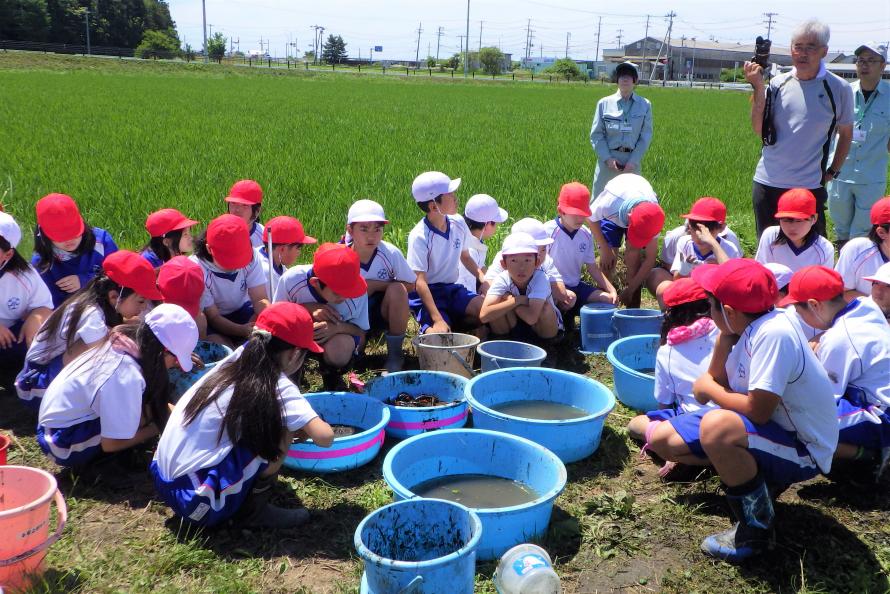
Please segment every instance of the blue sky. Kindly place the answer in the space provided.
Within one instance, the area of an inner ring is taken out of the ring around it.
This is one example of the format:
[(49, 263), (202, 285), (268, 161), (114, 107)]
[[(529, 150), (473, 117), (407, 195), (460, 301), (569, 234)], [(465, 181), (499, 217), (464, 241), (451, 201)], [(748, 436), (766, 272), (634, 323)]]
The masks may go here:
[[(619, 33), (624, 43), (643, 37), (648, 13), (650, 37), (663, 38), (667, 29), (666, 13), (675, 11), (673, 39), (678, 40), (682, 36), (730, 42), (747, 42), (766, 31), (764, 12), (774, 12), (772, 37), (776, 45), (788, 45), (791, 30), (798, 22), (814, 16), (832, 26), (830, 49), (851, 52), (862, 41), (890, 39), (890, 0), (866, 0), (850, 5), (837, 0), (750, 2), (729, 2), (722, 0), (626, 1), (609, 6), (580, 0), (470, 0), (470, 50), (479, 46), (480, 20), (483, 46), (497, 45), (517, 58), (524, 53), (527, 21), (531, 19), (534, 56), (564, 56), (568, 32), (570, 57), (593, 59), (597, 46), (596, 33), (601, 16), (600, 49), (616, 47)], [(460, 36), (466, 32), (466, 3), (462, 0), (384, 0), (376, 2), (333, 0), (312, 3), (294, 0), (206, 0), (207, 25), (240, 43), (241, 52), (258, 49), (262, 38), (272, 55), (284, 55), (289, 43), (297, 43), (301, 52), (311, 48), (313, 36), (312, 24), (325, 27), (325, 37), (330, 33), (342, 35), (350, 56), (367, 58), (371, 45), (383, 45), (382, 59), (414, 59), (420, 27), (420, 57), (436, 53), (438, 28), (442, 27), (439, 52), (442, 57), (460, 51)], [(197, 48), (201, 46), (202, 27), (201, 0), (170, 0), (169, 4), (182, 39)]]

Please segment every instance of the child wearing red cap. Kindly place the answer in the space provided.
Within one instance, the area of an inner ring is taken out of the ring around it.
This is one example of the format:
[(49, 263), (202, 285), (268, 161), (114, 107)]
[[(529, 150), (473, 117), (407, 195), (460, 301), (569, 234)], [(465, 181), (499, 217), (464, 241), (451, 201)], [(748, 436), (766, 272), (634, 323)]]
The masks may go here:
[(40, 406), (40, 399), (49, 384), (69, 362), (104, 338), (110, 329), (125, 322), (137, 320), (143, 316), (152, 302), (163, 299), (156, 286), (154, 270), (148, 262), (136, 253), (122, 250), (109, 255), (102, 263), (103, 273), (90, 281), (85, 288), (67, 300), (48, 317), (39, 330), (26, 354), (24, 367), (16, 377), (16, 390), (20, 399), (29, 407), (35, 409)]
[[(680, 238), (687, 235), (688, 228), (686, 222), (666, 232), (663, 239), (662, 249), (659, 256), (659, 266), (666, 271), (670, 270), (675, 258), (678, 242)], [(711, 205), (711, 212), (715, 219), (724, 222), (717, 234), (721, 240), (731, 242), (740, 254), (745, 253), (737, 236), (726, 222), (726, 208), (724, 203), (716, 198), (704, 197), (699, 200), (707, 200)], [(665, 275), (662, 280), (670, 280), (670, 275)], [(697, 208), (693, 204), (693, 209)]]
[(369, 329), (367, 284), (360, 273), (360, 263), (358, 254), (343, 244), (324, 243), (316, 250), (312, 265), (295, 266), (287, 271), (281, 279), (274, 301), (286, 301), (302, 304), (311, 314), (314, 321), (314, 339), (325, 347), (321, 358), (323, 379), (326, 390), (345, 389), (342, 373), (350, 364), (363, 345), (366, 333)]
[(261, 187), (256, 181), (247, 179), (236, 182), (231, 188), (225, 200), (227, 204), (227, 213), (237, 216), (243, 220), (247, 226), (252, 247), (260, 247), (264, 243), (262, 238), (264, 227), (259, 220), (263, 197), (263, 191)]
[(354, 202), (347, 213), (346, 242), (359, 256), (361, 274), (368, 286), (368, 306), (370, 331), (384, 331), (387, 348), (387, 358), (384, 366), (387, 372), (396, 372), (402, 369), (404, 358), (402, 347), (410, 314), (408, 303), (408, 294), (415, 289), (416, 275), (401, 252), (395, 245), (382, 240), (384, 225), (389, 223), (380, 204), (371, 200), (364, 199)]
[(157, 275), (157, 285), (165, 303), (170, 303), (178, 305), (187, 311), (195, 321), (198, 328), (200, 338), (204, 339), (207, 335), (207, 320), (200, 306), (201, 300), (205, 287), (203, 270), (200, 265), (185, 256), (175, 256), (160, 266)]
[(726, 487), (727, 500), (738, 523), (730, 530), (707, 537), (700, 546), (705, 554), (737, 563), (771, 548), (774, 536), (773, 495), (790, 485), (829, 471), (839, 435), (832, 384), (807, 342), (793, 314), (773, 307), (778, 293), (774, 276), (762, 264), (750, 259), (734, 259), (720, 265), (704, 265), (694, 269), (692, 277), (708, 294), (712, 318), (720, 331), (707, 372), (694, 383), (693, 393), (700, 404), (712, 402), (720, 407), (677, 416), (657, 426), (651, 434), (651, 449), (667, 460), (692, 464), (712, 464)]
[(251, 244), (247, 226), (241, 218), (231, 214), (226, 214), (213, 219), (197, 242), (195, 254), (190, 258), (203, 268), (205, 288), (201, 300), (201, 307), (207, 319), (208, 327), (208, 340), (229, 346), (240, 343), (250, 335), (256, 316), (268, 305), (267, 282), (263, 275), (260, 259)]
[(834, 267), (835, 250), (833, 244), (818, 233), (815, 196), (808, 189), (796, 188), (787, 191), (779, 198), (777, 211), (775, 217), (780, 225), (768, 227), (761, 236), (755, 259), (763, 264), (772, 263), (782, 264), (795, 271), (808, 266), (816, 265), (830, 267)]
[(835, 455), (835, 459), (858, 460), (870, 466), (878, 462), (878, 479), (890, 460), (890, 349), (890, 334), (882, 311), (864, 299), (856, 298), (847, 303), (844, 298), (844, 283), (840, 274), (833, 269), (820, 266), (810, 266), (797, 271), (791, 280), (788, 296), (783, 300), (782, 305), (794, 304), (797, 312), (808, 324), (825, 332), (819, 337), (816, 353), (834, 387), (839, 425), (839, 443)]
[(845, 284), (847, 300), (860, 296), (868, 296), (871, 284), (864, 277), (873, 276), (884, 263), (890, 262), (890, 195), (877, 201), (872, 207), (870, 213), (872, 226), (867, 237), (861, 237), (853, 238), (844, 245), (840, 252), (835, 268), (842, 275)]
[(290, 444), (296, 439), (311, 439), (316, 446), (330, 447), (334, 437), (332, 428), (316, 414), (290, 378), (300, 370), (308, 353), (320, 353), (324, 350), (313, 339), (313, 319), (304, 307), (290, 303), (274, 303), (260, 313), (248, 341), (191, 387), (176, 405), (162, 434), (150, 469), (159, 495), (179, 518), (196, 525), (213, 526), (233, 518), (241, 525), (270, 528), (292, 528), (309, 520), (306, 508), (284, 509), (267, 503)]
[(176, 209), (168, 208), (156, 211), (149, 215), (146, 220), (145, 226), (150, 236), (150, 241), (141, 251), (141, 255), (156, 269), (173, 257), (190, 254), (194, 248), (194, 244), (190, 229), (199, 222), (189, 219)]
[[(591, 215), (589, 204), (590, 195), (586, 186), (577, 182), (570, 182), (561, 187), (557, 203), (558, 217), (544, 224), (547, 234), (553, 241), (549, 252), (555, 266), (562, 278), (566, 290), (576, 296), (573, 306), (568, 311), (567, 323), (573, 326), (575, 313), (586, 303), (599, 302), (616, 304), (618, 300), (617, 292), (609, 280), (601, 271), (596, 262), (594, 242), (591, 231), (584, 226), (585, 219)], [(585, 267), (594, 285), (589, 284), (580, 279)]]
[(54, 307), (61, 305), (63, 301), (83, 287), (100, 271), (103, 260), (118, 249), (110, 234), (99, 227), (91, 227), (85, 223), (74, 200), (67, 195), (54, 193), (41, 198), (36, 205), (37, 224), (35, 228), (34, 247), (31, 263), (38, 271), (51, 292)]
[(641, 290), (657, 260), (657, 239), (664, 225), (665, 215), (658, 203), (657, 196), (648, 181), (636, 174), (626, 173), (617, 176), (608, 182), (603, 191), (590, 202), (589, 224), (599, 249), (601, 270), (609, 277), (614, 270), (615, 264), (624, 235), (627, 235), (627, 246), (625, 246), (624, 261), (627, 272), (625, 286), (620, 296), (620, 302), (629, 307), (640, 307)]
[[(300, 255), (302, 246), (317, 243), (316, 238), (306, 235), (301, 222), (295, 218), (287, 216), (279, 216), (271, 219), (264, 225), (262, 235), (263, 245), (256, 249), (263, 270), (264, 278), (268, 279), (267, 290), (270, 300), (274, 295), (281, 277), (287, 269), (295, 264)], [(271, 256), (268, 248), (271, 244)]]

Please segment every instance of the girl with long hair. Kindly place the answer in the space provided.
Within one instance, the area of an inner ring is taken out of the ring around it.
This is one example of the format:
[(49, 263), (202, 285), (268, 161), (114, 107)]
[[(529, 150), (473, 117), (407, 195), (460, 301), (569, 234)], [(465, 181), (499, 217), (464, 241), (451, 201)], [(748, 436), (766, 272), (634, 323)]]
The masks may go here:
[(150, 236), (149, 243), (142, 248), (141, 255), (156, 269), (173, 257), (190, 254), (194, 248), (194, 244), (190, 229), (199, 222), (189, 219), (176, 209), (168, 208), (153, 212), (147, 217), (145, 226)]

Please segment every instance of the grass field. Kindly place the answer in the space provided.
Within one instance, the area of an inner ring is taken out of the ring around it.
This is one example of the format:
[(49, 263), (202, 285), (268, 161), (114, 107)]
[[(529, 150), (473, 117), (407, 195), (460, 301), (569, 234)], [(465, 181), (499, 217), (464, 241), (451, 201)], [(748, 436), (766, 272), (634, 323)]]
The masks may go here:
[[(408, 80), (266, 72), (258, 70), (0, 54), (0, 193), (8, 209), (27, 225), (33, 224), (33, 202), (51, 190), (71, 193), (92, 223), (110, 229), (122, 246), (135, 248), (145, 241), (144, 218), (151, 209), (174, 206), (205, 222), (220, 212), (228, 185), (244, 176), (259, 180), (267, 192), (266, 215), (296, 214), (312, 235), (334, 240), (342, 230), (347, 206), (356, 198), (371, 197), (383, 202), (392, 221), (387, 238), (401, 245), (419, 214), (410, 196), (411, 179), (426, 168), (463, 177), (462, 200), (479, 191), (493, 194), (515, 217), (552, 216), (559, 184), (572, 179), (590, 182), (594, 158), (587, 138), (593, 106), (610, 87)], [(681, 484), (663, 484), (649, 460), (641, 460), (623, 428), (633, 413), (620, 406), (609, 417), (598, 453), (569, 467), (569, 486), (558, 499), (545, 545), (554, 558), (566, 592), (890, 592), (890, 496), (872, 485), (814, 480), (785, 492), (777, 506), (780, 535), (777, 549), (766, 558), (737, 567), (709, 560), (698, 552), (699, 540), (729, 523), (718, 480), (712, 476)], [(392, 499), (381, 477), (382, 454), (363, 470), (322, 478), (285, 472), (277, 498), (291, 506), (297, 497), (315, 513), (313, 523), (296, 534), (225, 529), (188, 535), (157, 500), (146, 475), (122, 490), (61, 480), (71, 513), (65, 537), (49, 551), (46, 580), (37, 592), (357, 592), (361, 566), (353, 553), (352, 534), (361, 517)], [(655, 111), (655, 140), (643, 166), (673, 220), (699, 195), (717, 195), (729, 205), (730, 220), (750, 252), (754, 246), (749, 186), (759, 147), (747, 124), (747, 96), (728, 92), (646, 89)], [(9, 393), (0, 391), (0, 430), (15, 435), (9, 461), (55, 470), (40, 453), (33, 438), (34, 422)], [(557, 355), (561, 368), (588, 374), (609, 385), (612, 373), (604, 357), (583, 357), (569, 344)], [(477, 592), (493, 593), (490, 563), (477, 567)]]

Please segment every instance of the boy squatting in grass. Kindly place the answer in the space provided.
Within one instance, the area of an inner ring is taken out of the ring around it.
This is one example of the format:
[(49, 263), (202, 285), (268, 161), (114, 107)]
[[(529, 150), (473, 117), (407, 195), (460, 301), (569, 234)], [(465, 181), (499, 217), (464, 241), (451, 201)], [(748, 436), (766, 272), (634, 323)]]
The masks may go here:
[(679, 415), (659, 424), (652, 432), (650, 444), (654, 452), (666, 460), (695, 465), (712, 464), (726, 487), (727, 499), (736, 522), (733, 529), (707, 537), (700, 546), (707, 555), (738, 562), (771, 548), (774, 536), (773, 496), (788, 486), (830, 471), (838, 440), (837, 414), (831, 382), (806, 340), (794, 314), (774, 307), (778, 293), (774, 276), (760, 264), (750, 259), (735, 259), (720, 265), (698, 266), (692, 276), (708, 294), (712, 319), (720, 330), (707, 373), (694, 382), (693, 393), (700, 404), (715, 403), (720, 407)]
[(507, 211), (500, 207), (494, 198), (486, 194), (477, 194), (470, 197), (465, 206), (463, 219), (467, 229), (467, 249), (472, 259), (485, 276), (485, 283), (480, 283), (478, 278), (465, 266), (461, 265), (458, 281), (469, 291), (484, 295), (489, 285), (486, 265), (488, 249), (484, 242), (495, 233), (499, 224), (505, 222), (508, 217)]

